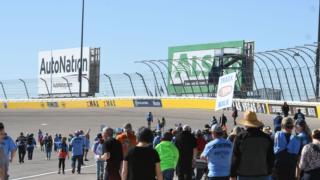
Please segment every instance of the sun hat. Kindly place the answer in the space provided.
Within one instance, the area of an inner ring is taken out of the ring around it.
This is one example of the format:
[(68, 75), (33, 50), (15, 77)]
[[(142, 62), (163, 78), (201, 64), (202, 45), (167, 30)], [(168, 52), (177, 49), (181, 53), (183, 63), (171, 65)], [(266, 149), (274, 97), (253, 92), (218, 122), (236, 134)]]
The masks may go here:
[(257, 119), (257, 116), (255, 112), (251, 111), (247, 111), (244, 113), (244, 117), (243, 119), (239, 121), (239, 124), (249, 127), (253, 127), (258, 128), (263, 126), (264, 125), (261, 121)]

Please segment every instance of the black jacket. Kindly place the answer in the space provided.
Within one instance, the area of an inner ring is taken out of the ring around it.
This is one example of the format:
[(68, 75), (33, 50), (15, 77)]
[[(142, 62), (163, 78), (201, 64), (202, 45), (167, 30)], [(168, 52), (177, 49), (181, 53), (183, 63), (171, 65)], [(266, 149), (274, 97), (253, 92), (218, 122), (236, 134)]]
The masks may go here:
[(260, 130), (256, 128), (249, 128), (244, 132), (239, 134), (234, 141), (234, 145), (232, 161), (231, 170), (231, 177), (242, 176), (266, 176), (271, 174), (274, 165), (274, 161), (273, 142), (269, 135), (265, 134)]

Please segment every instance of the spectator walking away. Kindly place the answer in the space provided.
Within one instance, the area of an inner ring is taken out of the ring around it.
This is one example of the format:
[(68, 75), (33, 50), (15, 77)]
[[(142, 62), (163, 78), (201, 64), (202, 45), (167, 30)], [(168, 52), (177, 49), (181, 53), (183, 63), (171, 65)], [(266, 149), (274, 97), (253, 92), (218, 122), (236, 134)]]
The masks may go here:
[(162, 122), (161, 120), (162, 127), (163, 132), (164, 130), (166, 125), (166, 121), (165, 117), (162, 117)]
[(89, 161), (87, 157), (90, 147), (90, 135), (87, 133), (85, 136), (84, 140), (85, 138), (84, 156), (84, 160), (86, 161)]
[(230, 134), (227, 139), (228, 140), (233, 143), (235, 138), (242, 132), (242, 130), (239, 126), (235, 126), (232, 130)]
[(313, 142), (303, 147), (300, 161), (299, 166), (302, 171), (302, 176), (301, 180), (316, 180), (320, 179), (320, 129), (317, 129), (312, 132), (312, 136)]
[(295, 112), (294, 119), (296, 121), (304, 121), (305, 120), (305, 116), (301, 111), (301, 109), (298, 109), (296, 114)]
[(43, 133), (41, 130), (42, 129), (39, 129), (38, 134), (38, 141), (40, 145), (40, 150), (43, 151), (44, 151), (44, 147), (43, 138), (44, 138)]
[(295, 129), (298, 137), (300, 138), (302, 147), (301, 148), (306, 145), (312, 142), (311, 131), (306, 122), (307, 121), (302, 120), (298, 120), (297, 122), (296, 120)]
[(134, 147), (137, 143), (136, 137), (133, 132), (132, 129), (132, 125), (130, 123), (126, 123), (124, 127), (124, 132), (116, 137), (116, 139), (120, 141), (122, 145), (123, 156), (124, 158), (128, 151), (128, 150)]
[(121, 142), (113, 138), (114, 130), (111, 128), (106, 127), (103, 129), (103, 133), (104, 143), (102, 149), (102, 154), (103, 154), (100, 159), (107, 161), (107, 165), (105, 170), (104, 179), (105, 180), (121, 180), (121, 176), (120, 174), (121, 168), (121, 164), (123, 160), (122, 147)]
[(147, 120), (146, 118), (147, 122), (148, 128), (151, 129), (151, 124), (153, 121), (153, 116), (152, 112), (149, 112), (147, 115)]
[[(4, 160), (6, 160), (3, 147), (0, 144), (0, 179), (1, 179), (5, 180), (3, 179), (7, 178), (6, 170), (5, 169), (6, 165), (6, 161)], [(0, 132), (0, 142), (2, 142), (5, 136), (5, 133)]]
[(282, 131), (278, 131), (275, 135), (274, 144), (275, 162), (274, 175), (274, 179), (285, 180), (294, 180), (295, 178), (297, 161), (301, 145), (301, 142), (297, 136), (293, 135), (294, 122), (292, 118), (287, 117), (282, 120)]
[(160, 120), (159, 119), (157, 120), (156, 131), (160, 131), (161, 133), (162, 128), (162, 124)]
[(54, 141), (54, 152), (57, 152), (58, 151), (58, 147), (61, 142), (61, 140), (58, 135), (59, 134), (55, 134)]
[(76, 163), (77, 161), (77, 173), (80, 174), (81, 172), (81, 168), (83, 161), (84, 148), (83, 148), (85, 145), (84, 138), (80, 137), (81, 131), (76, 131), (75, 133), (75, 137), (73, 137), (69, 145), (71, 146), (72, 152), (72, 159), (71, 157), (72, 162), (71, 167), (72, 165), (72, 171), (73, 175), (75, 173)]
[(97, 136), (97, 138), (96, 142), (95, 142), (92, 150), (93, 150), (95, 160), (96, 160), (97, 168), (96, 170), (97, 180), (103, 180), (104, 174), (104, 168), (105, 160), (101, 159), (101, 157), (103, 154), (103, 146), (104, 140), (101, 133), (100, 132)]
[(224, 114), (223, 112), (222, 115), (220, 118), (220, 124), (222, 127), (226, 127), (227, 119), (227, 118)]
[(51, 159), (51, 155), (53, 146), (53, 142), (54, 144), (53, 139), (51, 135), (49, 136), (48, 137), (44, 139), (44, 143), (46, 156), (46, 160), (50, 160)]
[(255, 179), (253, 180), (269, 180), (271, 175), (274, 163), (273, 142), (270, 136), (264, 133), (260, 129), (264, 124), (258, 120), (255, 112), (248, 111), (244, 113), (244, 118), (238, 122), (247, 128), (237, 136), (234, 141), (233, 155), (232, 159), (231, 170), (231, 179), (234, 180), (238, 177), (238, 180)]
[(165, 132), (162, 140), (155, 148), (159, 155), (160, 159), (160, 166), (163, 177), (164, 180), (173, 180), (174, 174), (175, 169), (177, 165), (179, 157), (179, 152), (175, 145), (172, 142), (173, 135), (169, 132)]
[(27, 138), (27, 148), (28, 156), (28, 160), (32, 160), (33, 158), (33, 153), (34, 149), (36, 146), (36, 141), (34, 137), (34, 134), (31, 133)]
[(130, 149), (123, 162), (122, 176), (122, 180), (164, 180), (161, 172), (160, 163), (160, 159), (157, 151), (150, 147), (153, 139), (153, 135), (152, 131), (148, 128), (143, 127), (139, 129), (138, 138), (138, 142), (137, 146)]
[(288, 102), (284, 102), (283, 106), (281, 107), (283, 115), (285, 116), (283, 117), (288, 117), (290, 108), (288, 104), (286, 103)]
[(281, 131), (281, 123), (283, 118), (279, 112), (278, 113), (277, 111), (276, 116), (273, 120), (274, 129), (274, 133), (278, 132), (276, 131)]
[(234, 122), (234, 126), (236, 126), (237, 125), (236, 120), (238, 116), (238, 111), (236, 107), (237, 106), (233, 106), (232, 111), (232, 117)]
[(24, 159), (26, 154), (26, 145), (27, 141), (26, 143), (27, 140), (23, 133), (21, 132), (19, 137), (16, 139), (16, 143), (18, 148), (19, 161), (20, 165), (22, 163), (24, 163)]
[(215, 116), (213, 116), (211, 122), (210, 121), (211, 125), (212, 126), (218, 123), (218, 122)]
[(232, 154), (232, 143), (222, 137), (223, 133), (223, 130), (221, 126), (217, 124), (217, 125), (212, 126), (211, 130), (212, 132), (213, 140), (206, 145), (204, 150), (201, 155), (201, 158), (207, 160), (208, 164), (209, 173), (208, 174), (209, 180), (229, 180), (230, 174), (230, 170)]
[(65, 137), (63, 137), (60, 144), (58, 146), (58, 155), (59, 163), (58, 168), (59, 166), (58, 174), (60, 174), (62, 169), (62, 174), (65, 174), (65, 159), (68, 157), (69, 160), (69, 149), (67, 143), (67, 138)]
[(153, 148), (154, 148), (161, 142), (162, 134), (160, 130), (156, 130), (155, 135), (156, 135), (153, 140)]
[(177, 134), (175, 142), (175, 144), (179, 151), (179, 160), (177, 166), (177, 170), (178, 180), (191, 180), (192, 178), (193, 165), (195, 162), (197, 155), (197, 143), (195, 138), (191, 133), (191, 127), (187, 125), (184, 125), (183, 128), (182, 132)]
[(200, 156), (204, 149), (207, 143), (201, 130), (196, 130), (195, 135), (197, 146), (197, 155), (195, 163), (195, 165), (194, 165), (196, 170), (195, 179), (197, 180), (201, 180), (207, 169), (207, 162), (200, 158)]
[(2, 122), (0, 122), (0, 149), (3, 151), (4, 155), (5, 156), (1, 156), (0, 160), (1, 162), (0, 163), (4, 163), (4, 171), (2, 175), (5, 176), (0, 178), (3, 178), (4, 180), (8, 180), (9, 178), (8, 172), (9, 168), (9, 162), (12, 162), (14, 158), (16, 153), (17, 147), (15, 143), (12, 138), (5, 133), (5, 128)]

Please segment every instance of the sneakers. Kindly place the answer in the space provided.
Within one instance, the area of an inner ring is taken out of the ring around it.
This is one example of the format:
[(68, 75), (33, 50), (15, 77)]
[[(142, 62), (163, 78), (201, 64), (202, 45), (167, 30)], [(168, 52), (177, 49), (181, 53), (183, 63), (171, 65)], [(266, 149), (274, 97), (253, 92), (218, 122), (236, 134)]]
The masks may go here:
[(75, 169), (72, 169), (72, 174), (76, 173), (75, 172)]

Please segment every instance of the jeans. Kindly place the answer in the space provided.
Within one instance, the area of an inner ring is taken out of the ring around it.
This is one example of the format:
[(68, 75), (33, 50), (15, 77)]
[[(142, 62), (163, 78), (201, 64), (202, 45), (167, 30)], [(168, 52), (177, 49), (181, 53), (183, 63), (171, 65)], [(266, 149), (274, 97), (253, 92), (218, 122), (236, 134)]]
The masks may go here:
[(97, 177), (97, 180), (103, 180), (104, 170), (104, 165), (105, 161), (102, 161), (98, 160), (97, 162), (96, 160), (97, 168), (96, 166), (97, 170), (96, 168), (97, 172), (96, 170)]
[(22, 146), (19, 146), (18, 149), (19, 159), (19, 163), (25, 162), (24, 161), (24, 160), (26, 152), (26, 148)]
[(252, 177), (238, 176), (237, 180), (271, 180), (271, 176), (264, 176)]
[(162, 170), (163, 178), (165, 180), (173, 180), (174, 174), (174, 169), (167, 169), (163, 171)]
[(83, 162), (83, 155), (78, 155), (76, 156), (72, 156), (72, 161), (71, 165), (72, 167), (72, 171), (74, 172), (76, 165), (76, 161), (78, 161), (77, 168), (77, 172), (80, 173), (81, 171), (81, 166)]
[(46, 152), (46, 156), (49, 161), (51, 158), (51, 150), (47, 150)]
[(31, 147), (27, 147), (28, 156), (28, 160), (32, 160), (33, 156), (34, 147), (32, 145)]

